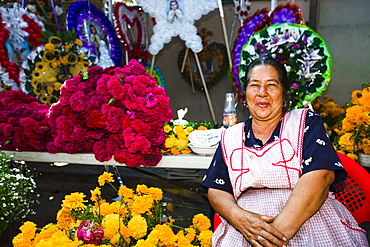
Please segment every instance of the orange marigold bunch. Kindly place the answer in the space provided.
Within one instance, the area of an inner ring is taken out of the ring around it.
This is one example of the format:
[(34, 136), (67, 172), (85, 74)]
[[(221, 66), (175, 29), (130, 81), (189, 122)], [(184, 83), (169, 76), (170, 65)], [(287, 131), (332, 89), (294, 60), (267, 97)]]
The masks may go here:
[(345, 117), (338, 128), (334, 130), (338, 133), (339, 137), (335, 143), (337, 150), (344, 153), (348, 156), (353, 159), (358, 159), (357, 153), (362, 152), (366, 154), (370, 154), (370, 83), (364, 83), (362, 86), (362, 90), (354, 90), (352, 93), (352, 99), (347, 108)]

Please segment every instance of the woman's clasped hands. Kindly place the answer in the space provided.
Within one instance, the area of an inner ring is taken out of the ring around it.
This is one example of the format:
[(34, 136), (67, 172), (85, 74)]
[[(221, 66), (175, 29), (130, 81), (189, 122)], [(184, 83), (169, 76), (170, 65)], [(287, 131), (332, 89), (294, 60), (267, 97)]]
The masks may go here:
[(258, 214), (243, 210), (243, 213), (236, 215), (240, 215), (238, 217), (234, 217), (233, 225), (239, 230), (248, 241), (248, 242), (254, 246), (277, 247), (275, 246), (283, 247), (287, 246), (288, 240), (283, 234), (276, 229), (271, 224), (276, 217), (277, 216), (267, 216)]

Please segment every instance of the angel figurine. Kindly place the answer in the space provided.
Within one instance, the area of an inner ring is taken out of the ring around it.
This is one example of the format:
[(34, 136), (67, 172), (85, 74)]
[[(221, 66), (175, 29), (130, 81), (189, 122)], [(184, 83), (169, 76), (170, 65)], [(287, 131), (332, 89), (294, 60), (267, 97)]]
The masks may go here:
[(174, 120), (174, 124), (177, 125), (184, 125), (190, 122), (187, 122), (189, 121), (183, 119), (185, 115), (188, 111), (188, 109), (186, 108), (184, 109), (180, 109), (177, 111), (178, 119), (176, 120)]

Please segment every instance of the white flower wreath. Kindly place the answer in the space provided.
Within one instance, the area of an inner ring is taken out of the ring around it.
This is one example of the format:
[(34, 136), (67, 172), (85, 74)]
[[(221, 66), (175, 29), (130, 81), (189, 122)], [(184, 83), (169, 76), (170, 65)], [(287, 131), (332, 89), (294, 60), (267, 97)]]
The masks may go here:
[[(194, 25), (194, 21), (200, 19), (202, 15), (206, 14), (218, 7), (217, 0), (175, 0), (177, 1), (169, 0), (164, 1), (162, 0), (136, 0), (138, 5), (142, 6), (143, 10), (155, 19), (156, 24), (153, 28), (153, 34), (151, 38), (151, 43), (148, 50), (152, 55), (156, 55), (163, 47), (165, 43), (169, 43), (172, 37), (178, 36), (185, 41), (185, 45), (193, 51), (193, 52), (198, 53), (203, 49), (201, 38), (197, 34), (197, 29)], [(172, 4), (173, 9), (170, 8)]]

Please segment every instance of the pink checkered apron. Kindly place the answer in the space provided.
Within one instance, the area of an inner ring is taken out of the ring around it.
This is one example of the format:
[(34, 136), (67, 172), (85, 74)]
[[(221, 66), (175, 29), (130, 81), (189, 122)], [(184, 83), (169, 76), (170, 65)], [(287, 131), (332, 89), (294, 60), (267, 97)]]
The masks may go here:
[[(270, 216), (275, 216), (282, 210), (301, 175), (302, 149), (306, 114), (308, 109), (300, 109), (287, 112), (283, 119), (279, 138), (259, 149), (244, 147), (244, 124), (238, 124), (224, 131), (221, 137), (221, 145), (225, 162), (228, 167), (230, 179), (232, 184), (234, 195), (239, 206), (249, 211)], [(289, 242), (288, 246), (329, 247), (369, 246), (366, 237), (365, 231), (359, 227), (357, 223), (347, 209), (330, 194), (318, 212), (305, 222), (297, 233)], [(212, 247), (251, 246), (241, 234), (225, 220), (221, 216), (221, 222), (213, 236)]]

